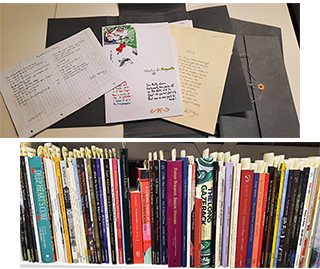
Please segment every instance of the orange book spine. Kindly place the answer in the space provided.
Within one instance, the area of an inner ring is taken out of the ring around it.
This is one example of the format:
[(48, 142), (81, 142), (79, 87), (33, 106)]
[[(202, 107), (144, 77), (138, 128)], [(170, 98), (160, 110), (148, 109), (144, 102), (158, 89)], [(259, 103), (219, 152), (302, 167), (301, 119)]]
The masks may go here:
[(132, 192), (130, 193), (131, 213), (132, 232), (133, 254), (133, 263), (135, 264), (144, 263), (143, 247), (142, 226), (141, 204), (141, 193), (139, 192)]
[(118, 245), (119, 263), (122, 264), (123, 264), (123, 256), (122, 239), (121, 222), (121, 218), (119, 190), (118, 168), (117, 163), (117, 159), (112, 159), (113, 172), (114, 186), (115, 197), (116, 211), (117, 228), (118, 240)]
[(265, 177), (265, 173), (260, 173), (259, 178), (259, 182), (258, 193), (257, 202), (256, 215), (255, 224), (254, 235), (252, 253), (252, 262), (251, 267), (253, 268), (257, 268), (261, 266), (258, 266), (258, 251), (260, 236), (261, 230), (262, 210), (263, 203), (264, 199)]
[(197, 197), (195, 197), (195, 208), (194, 227), (194, 267), (197, 268), (201, 268), (201, 246), (202, 226), (202, 199)]
[(60, 159), (58, 158), (54, 158), (56, 173), (57, 179), (57, 183), (59, 195), (60, 205), (62, 216), (64, 231), (65, 240), (65, 244), (67, 255), (68, 263), (72, 263), (72, 258), (70, 242), (68, 230), (67, 218), (66, 214), (64, 198), (62, 183), (62, 181), (60, 169), (60, 162), (59, 164)]

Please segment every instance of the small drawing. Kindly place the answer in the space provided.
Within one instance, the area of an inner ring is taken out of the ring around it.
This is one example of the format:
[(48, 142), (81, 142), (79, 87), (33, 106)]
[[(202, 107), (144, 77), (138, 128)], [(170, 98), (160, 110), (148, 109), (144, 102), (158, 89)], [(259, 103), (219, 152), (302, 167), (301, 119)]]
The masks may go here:
[(156, 113), (168, 112), (170, 109), (167, 107), (163, 108), (160, 108), (152, 109), (151, 108), (150, 113), (153, 113), (158, 112)]
[(133, 64), (133, 61), (129, 58), (124, 58), (121, 60), (119, 60), (120, 64), (119, 63), (119, 67), (121, 67), (127, 64)]
[(136, 55), (138, 55), (137, 46), (136, 33), (135, 28), (130, 25), (120, 25), (118, 26), (105, 27), (104, 30), (104, 45), (115, 44), (119, 44), (119, 47), (116, 49), (118, 54), (122, 53), (123, 49), (127, 46), (131, 47), (132, 49), (132, 53)]

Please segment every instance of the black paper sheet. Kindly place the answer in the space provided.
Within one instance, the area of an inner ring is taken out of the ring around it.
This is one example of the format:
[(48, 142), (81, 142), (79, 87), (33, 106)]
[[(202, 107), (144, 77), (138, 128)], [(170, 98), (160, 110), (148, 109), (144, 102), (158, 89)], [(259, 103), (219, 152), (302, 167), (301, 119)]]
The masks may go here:
[[(50, 46), (88, 27), (92, 29), (101, 44), (101, 30), (102, 26), (113, 25), (128, 22), (157, 22), (166, 21), (170, 22), (187, 19), (192, 19), (194, 23), (194, 27), (231, 33), (233, 32), (232, 27), (226, 6), (207, 8), (186, 12), (184, 4), (119, 4), (119, 17), (114, 16), (79, 18), (48, 19), (46, 47)], [(231, 60), (225, 88), (220, 109), (220, 114), (224, 114), (248, 111), (251, 107), (239, 56), (235, 47)], [(141, 137), (157, 137), (170, 136), (174, 137), (178, 136), (183, 137), (207, 137), (207, 134), (163, 120), (162, 119), (144, 121), (128, 122), (124, 122), (124, 137), (136, 136)], [(51, 126), (51, 128), (76, 127), (99, 126), (105, 126), (104, 97), (102, 96), (74, 113)], [(162, 129), (156, 128), (161, 120)], [(144, 131), (139, 134), (139, 129)]]

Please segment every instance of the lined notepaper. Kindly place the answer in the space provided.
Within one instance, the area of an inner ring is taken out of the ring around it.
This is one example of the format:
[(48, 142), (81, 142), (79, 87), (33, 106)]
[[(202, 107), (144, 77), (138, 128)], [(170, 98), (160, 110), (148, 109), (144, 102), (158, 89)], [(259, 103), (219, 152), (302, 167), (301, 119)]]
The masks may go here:
[(22, 61), (13, 66), (1, 71), (1, 91), (17, 131), (20, 137), (28, 137), (32, 136), (91, 102), (120, 84), (124, 81), (119, 73), (113, 66), (90, 28), (84, 30), (46, 49), (43, 52)]

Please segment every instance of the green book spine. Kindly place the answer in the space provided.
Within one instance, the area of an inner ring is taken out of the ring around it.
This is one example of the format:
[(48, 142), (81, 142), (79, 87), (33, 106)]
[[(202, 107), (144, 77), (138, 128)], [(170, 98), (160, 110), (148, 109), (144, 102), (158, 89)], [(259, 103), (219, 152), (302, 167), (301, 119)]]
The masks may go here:
[(121, 174), (122, 196), (123, 205), (124, 221), (125, 244), (125, 248), (126, 254), (125, 256), (126, 260), (126, 264), (133, 264), (133, 249), (132, 240), (131, 219), (130, 196), (129, 176), (128, 169), (128, 149), (126, 148), (121, 148), (120, 151), (120, 158)]

